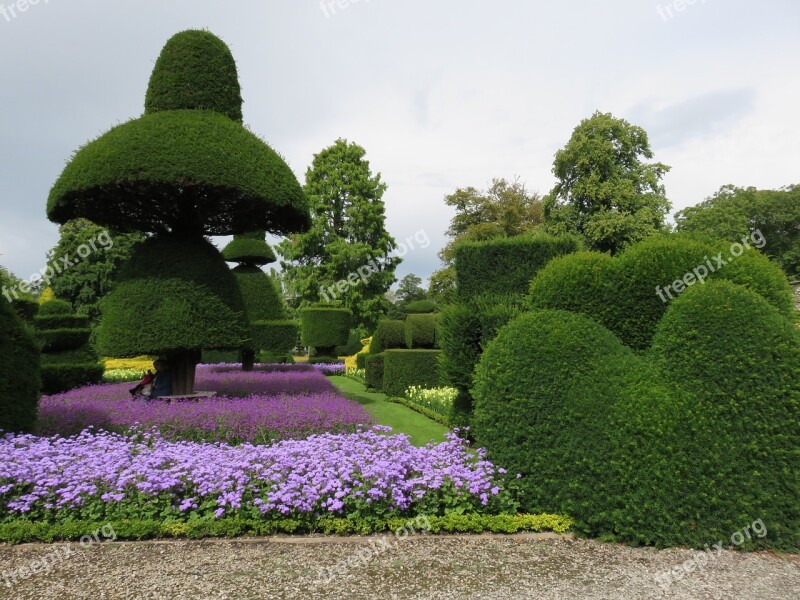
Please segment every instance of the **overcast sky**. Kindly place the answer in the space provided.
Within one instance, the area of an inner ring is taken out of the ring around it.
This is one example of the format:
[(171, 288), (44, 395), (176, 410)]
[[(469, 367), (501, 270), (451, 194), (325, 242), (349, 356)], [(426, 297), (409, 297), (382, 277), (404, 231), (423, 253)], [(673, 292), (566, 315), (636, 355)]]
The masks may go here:
[(675, 210), (697, 203), (726, 183), (771, 188), (800, 182), (800, 3), (795, 0), (660, 0), (499, 0), (478, 2), (470, 0), (307, 0), (41, 0), (21, 13), (10, 0), (0, 0), (0, 58), (2, 65), (0, 105), (0, 263), (24, 278), (43, 267), (46, 253), (57, 241), (57, 228), (44, 216), (47, 194), (73, 151), (111, 126), (140, 115), (150, 72), (163, 44), (173, 33), (190, 28), (208, 28), (229, 44), (237, 62), (243, 91), (245, 123), (285, 157), (301, 182), (314, 154), (342, 136), (365, 147), (372, 167), (386, 180), (387, 227), (399, 242), (424, 229), (432, 244), (409, 252), (397, 275), (413, 272), (425, 277), (438, 267), (437, 253), (452, 215), (442, 198), (460, 186), (485, 187), (493, 177), (520, 177), (532, 191), (547, 192), (555, 182), (551, 172), (554, 153), (567, 142), (575, 125), (599, 109), (646, 128), (657, 160), (673, 166), (664, 183)]

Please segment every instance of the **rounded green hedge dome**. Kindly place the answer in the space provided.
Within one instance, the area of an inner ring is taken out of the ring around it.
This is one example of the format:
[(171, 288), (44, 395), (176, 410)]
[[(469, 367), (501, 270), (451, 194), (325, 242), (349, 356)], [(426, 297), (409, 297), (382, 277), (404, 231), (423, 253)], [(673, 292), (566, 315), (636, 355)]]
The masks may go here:
[(68, 315), (72, 313), (72, 306), (68, 301), (59, 299), (52, 299), (54, 300), (49, 300), (43, 303), (39, 306), (38, 315), (41, 316), (64, 315)]
[(77, 217), (89, 218), (95, 223), (121, 231), (184, 232), (193, 234), (228, 235), (256, 228), (278, 234), (306, 230), (310, 224), (310, 216), (303, 190), (286, 162), (262, 140), (239, 124), (218, 113), (184, 110), (149, 114), (115, 127), (77, 152), (54, 185), (48, 199), (47, 213), (50, 220), (61, 223)]
[(246, 234), (235, 235), (233, 240), (225, 246), (222, 252), (224, 259), (229, 262), (237, 262), (252, 266), (261, 266), (275, 262), (276, 258), (272, 249), (266, 242), (264, 238), (264, 232), (253, 232)]
[(147, 114), (155, 112), (186, 109), (195, 110), (211, 110), (220, 113), (237, 122), (242, 122), (242, 98), (235, 61), (227, 45), (211, 32), (199, 30), (187, 30), (174, 35), (163, 48), (151, 75), (145, 100), (145, 110)]
[[(17, 314), (9, 303), (2, 300), (0, 304), (0, 430), (7, 432), (32, 431), (35, 425), (40, 385), (40, 352), (39, 347), (31, 332)], [(4, 283), (2, 275), (0, 275), (0, 283)]]
[(165, 355), (177, 350), (240, 349), (249, 337), (244, 304), (235, 278), (217, 249), (204, 238), (184, 238), (173, 235), (154, 236), (136, 246), (132, 256), (121, 268), (113, 291), (101, 301), (102, 317), (97, 335), (97, 346), (103, 356), (128, 357), (143, 355)]
[(475, 371), (473, 431), (479, 445), (488, 449), (490, 458), (513, 473), (520, 472), (526, 511), (568, 514), (580, 520), (595, 510), (602, 515), (605, 507), (596, 504), (595, 495), (604, 488), (609, 477), (608, 461), (611, 454), (606, 413), (624, 390), (626, 373), (635, 368), (639, 359), (609, 331), (586, 316), (565, 311), (546, 311), (528, 312), (508, 323), (488, 345)]
[(246, 316), (249, 322), (279, 320), (287, 319), (287, 315), (282, 296), (277, 284), (272, 278), (259, 268), (255, 266), (246, 266), (242, 265), (234, 268), (232, 272), (239, 286), (244, 303)]

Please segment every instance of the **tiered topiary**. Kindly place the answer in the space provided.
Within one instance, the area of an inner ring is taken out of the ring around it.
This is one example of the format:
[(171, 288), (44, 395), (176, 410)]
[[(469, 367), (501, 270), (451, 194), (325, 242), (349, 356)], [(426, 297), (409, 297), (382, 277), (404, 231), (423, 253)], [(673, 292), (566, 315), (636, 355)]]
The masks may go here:
[[(0, 430), (6, 432), (32, 432), (35, 426), (40, 386), (40, 354), (39, 345), (30, 329), (6, 300), (0, 298)], [(0, 285), (6, 284), (5, 277), (0, 270)]]
[(250, 326), (250, 339), (241, 349), (243, 371), (253, 370), (257, 350), (265, 351), (272, 360), (284, 360), (294, 347), (297, 341), (299, 326), (297, 322), (289, 320), (284, 302), (277, 283), (260, 268), (276, 260), (273, 252), (265, 240), (265, 232), (260, 231), (235, 235), (233, 239), (222, 251), (225, 261), (240, 263), (232, 271), (238, 283), (244, 303), (246, 316)]
[(227, 235), (257, 230), (280, 234), (307, 230), (311, 220), (303, 191), (289, 167), (278, 154), (242, 125), (241, 98), (235, 63), (226, 44), (207, 31), (185, 31), (168, 40), (154, 68), (148, 88), (143, 116), (115, 127), (96, 140), (79, 149), (50, 192), (47, 217), (60, 224), (79, 216), (121, 232), (140, 231), (156, 234), (138, 247), (119, 275), (120, 282), (103, 302), (97, 344), (103, 355), (124, 357), (161, 354), (167, 358), (173, 373), (173, 394), (180, 395), (193, 392), (195, 367), (203, 349), (240, 349), (250, 337), (242, 297), (220, 253), (204, 239), (204, 235)]
[(437, 345), (437, 315), (434, 313), (427, 313), (423, 314), (409, 314), (405, 320), (404, 335), (406, 347), (410, 349), (434, 349)]
[(525, 511), (570, 514), (582, 532), (637, 544), (680, 545), (702, 548), (730, 536), (760, 518), (768, 534), (742, 538), (742, 547), (764, 547), (792, 551), (798, 550), (797, 527), (800, 517), (797, 488), (800, 391), (800, 332), (786, 316), (755, 292), (726, 281), (711, 281), (688, 288), (669, 305), (655, 330), (649, 350), (637, 353), (589, 316), (560, 310), (537, 310), (514, 319), (487, 347), (476, 370), (473, 429), (477, 442), (488, 449), (490, 458), (513, 472), (520, 472)]
[(41, 303), (38, 314), (34, 318), (37, 335), (42, 345), (42, 362), (41, 375), (43, 392), (49, 394), (62, 392), (83, 385), (97, 383), (102, 380), (104, 369), (96, 353), (89, 343), (90, 329), (88, 317), (72, 313), (72, 307), (68, 302), (56, 299)]
[(382, 391), (389, 396), (403, 397), (410, 386), (418, 386), (424, 388), (434, 388), (442, 385), (439, 358), (441, 351), (437, 350), (407, 350), (388, 350), (383, 353), (383, 374)]
[(436, 312), (437, 308), (436, 302), (432, 300), (419, 300), (410, 302), (403, 307), (404, 312), (408, 314), (424, 314)]
[(378, 354), (383, 352), (388, 349), (395, 349), (406, 348), (405, 335), (405, 322), (401, 320), (394, 320), (387, 319), (379, 321), (369, 349), (371, 354)]
[(348, 339), (352, 317), (352, 313), (349, 309), (323, 306), (314, 306), (301, 309), (300, 314), (301, 340), (302, 344), (310, 348), (310, 362), (327, 362), (336, 360), (335, 350), (337, 346), (344, 345)]

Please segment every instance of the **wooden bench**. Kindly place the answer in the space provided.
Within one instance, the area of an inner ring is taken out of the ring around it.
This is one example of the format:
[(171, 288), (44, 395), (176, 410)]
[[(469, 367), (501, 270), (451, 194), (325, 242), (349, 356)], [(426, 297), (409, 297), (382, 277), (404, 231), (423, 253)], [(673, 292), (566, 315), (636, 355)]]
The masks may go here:
[(180, 402), (184, 401), (188, 402), (192, 401), (196, 402), (204, 398), (211, 398), (216, 396), (218, 392), (212, 391), (198, 391), (191, 394), (163, 396), (160, 396), (150, 399), (154, 401), (164, 401), (169, 404), (173, 401)]

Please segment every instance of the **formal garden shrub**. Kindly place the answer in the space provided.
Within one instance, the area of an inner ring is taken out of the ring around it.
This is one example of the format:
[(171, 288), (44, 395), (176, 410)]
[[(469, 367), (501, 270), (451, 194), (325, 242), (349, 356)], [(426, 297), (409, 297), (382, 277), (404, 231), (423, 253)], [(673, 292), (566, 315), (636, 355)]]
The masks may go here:
[[(723, 278), (741, 284), (761, 294), (785, 315), (790, 315), (792, 310), (791, 289), (781, 269), (754, 249), (745, 250), (741, 256), (735, 257), (730, 254), (730, 245), (717, 246), (680, 236), (664, 236), (651, 238), (631, 247), (614, 259), (599, 253), (581, 253), (557, 258), (540, 271), (530, 284), (529, 307), (535, 309), (565, 309), (585, 313), (617, 334), (626, 345), (641, 350), (650, 346), (657, 325), (672, 300), (679, 295), (672, 284), (685, 277), (699, 286), (697, 274), (706, 280)], [(722, 258), (727, 264), (718, 267), (715, 256)]]
[(367, 386), (381, 392), (383, 388), (384, 382), (384, 365), (385, 353), (380, 353), (378, 354), (367, 354), (365, 360), (365, 377)]
[(439, 356), (442, 351), (425, 349), (419, 350), (387, 350), (384, 354), (383, 392), (390, 396), (403, 396), (409, 387), (416, 386), (427, 388), (434, 388), (441, 385), (441, 371), (439, 363)]
[(26, 322), (31, 323), (34, 317), (38, 314), (39, 308), (39, 304), (36, 299), (30, 297), (20, 296), (19, 298), (15, 298), (12, 302), (12, 306), (19, 316)]
[(437, 344), (437, 316), (431, 312), (424, 314), (412, 314), (408, 315), (404, 323), (404, 338), (406, 347), (410, 349), (433, 349)]
[(476, 371), (473, 427), (477, 443), (488, 448), (490, 458), (521, 474), (525, 511), (555, 511), (574, 516), (579, 531), (638, 544), (704, 546), (726, 538), (761, 517), (769, 533), (763, 538), (747, 540), (745, 546), (796, 550), (798, 442), (800, 434), (796, 418), (800, 394), (795, 382), (800, 374), (800, 333), (786, 317), (758, 294), (730, 282), (716, 281), (692, 287), (675, 299), (658, 325), (651, 349), (639, 354), (588, 316), (566, 311), (536, 310), (516, 318), (489, 344)]
[(553, 236), (545, 234), (529, 235), (507, 238), (502, 238), (481, 242), (460, 243), (455, 250), (455, 263), (458, 298), (465, 301), (472, 297), (489, 293), (496, 294), (527, 294), (530, 281), (542, 267), (555, 257), (574, 252), (580, 249), (580, 241), (572, 236)]
[(473, 400), (470, 390), (473, 384), (473, 373), (483, 351), (501, 327), (521, 314), (524, 300), (523, 296), (495, 295), (482, 295), (474, 298), (466, 303), (449, 306), (441, 313), (439, 343), (442, 350), (441, 358), (442, 376), (444, 383), (457, 389), (457, 395), (454, 404), (454, 421), (458, 424), (467, 425), (472, 411)]
[(350, 332), (352, 313), (349, 309), (323, 306), (318, 306), (300, 309), (300, 327), (302, 344), (312, 348), (312, 356), (335, 357), (335, 348), (346, 343)]
[(424, 314), (436, 312), (437, 308), (436, 302), (432, 300), (419, 300), (410, 302), (404, 306), (404, 311), (408, 314)]
[(48, 198), (47, 217), (59, 224), (79, 216), (120, 232), (146, 232), (156, 234), (135, 251), (120, 275), (120, 282), (104, 300), (96, 342), (104, 354), (121, 357), (161, 353), (171, 365), (174, 394), (188, 394), (194, 390), (195, 368), (203, 349), (240, 349), (250, 337), (240, 293), (219, 252), (203, 238), (208, 235), (229, 235), (261, 230), (284, 235), (307, 230), (311, 223), (308, 202), (291, 169), (278, 154), (242, 124), (240, 88), (234, 59), (224, 43), (208, 31), (184, 31), (169, 39), (151, 74), (143, 116), (114, 127), (76, 152), (53, 187)]
[(41, 304), (39, 314), (33, 319), (42, 351), (41, 366), (42, 391), (48, 394), (61, 392), (86, 384), (99, 383), (102, 379), (104, 368), (98, 356), (89, 343), (90, 329), (88, 317), (80, 315), (71, 314), (71, 307), (68, 302), (56, 299)]
[[(39, 346), (31, 330), (19, 316), (10, 303), (0, 299), (0, 430), (7, 432), (31, 432), (35, 425), (38, 399), (41, 382), (40, 375), (40, 353)], [(0, 272), (0, 285), (5, 283), (2, 272)]]
[(399, 320), (381, 320), (378, 324), (370, 346), (370, 353), (374, 354), (378, 354), (390, 349), (397, 349), (406, 348), (405, 327), (405, 321)]

